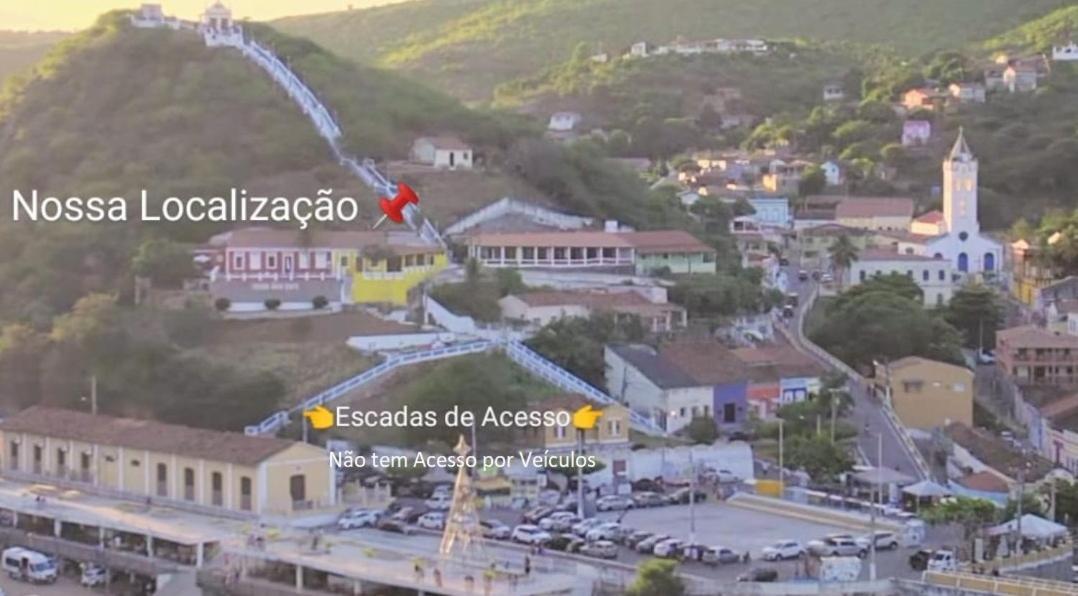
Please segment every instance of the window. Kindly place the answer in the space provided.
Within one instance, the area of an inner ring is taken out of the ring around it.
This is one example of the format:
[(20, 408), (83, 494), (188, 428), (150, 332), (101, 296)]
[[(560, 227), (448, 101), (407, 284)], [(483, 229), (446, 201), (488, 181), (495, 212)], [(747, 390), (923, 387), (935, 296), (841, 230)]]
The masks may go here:
[(912, 279), (913, 277), (913, 271), (911, 270), (907, 270), (906, 274), (908, 278)]
[(80, 455), (80, 469), (84, 471), (89, 471), (91, 464), (91, 454), (87, 452), (82, 452)]
[(277, 265), (276, 256), (271, 254), (266, 256), (266, 260), (267, 268), (271, 269), (275, 269)]
[(862, 270), (859, 273), (859, 280), (863, 283), (866, 279), (866, 271)]
[(942, 269), (938, 271), (938, 280), (940, 281), (944, 281), (946, 277), (945, 271)]
[(685, 407), (681, 407), (679, 410), (679, 416), (684, 417), (686, 416), (686, 409)]
[(188, 467), (184, 469), (184, 498), (187, 500), (194, 500), (195, 496), (195, 478), (194, 469)]
[(927, 269), (922, 271), (922, 280), (926, 282), (929, 281), (930, 277), (930, 273)]
[(609, 434), (612, 436), (620, 436), (621, 432), (621, 420), (609, 420)]
[(66, 466), (66, 453), (64, 448), (57, 448), (56, 453), (56, 471), (61, 474), (65, 472)]
[(566, 437), (567, 427), (559, 425), (554, 427), (554, 432), (555, 438), (561, 439)]
[(211, 476), (211, 501), (213, 506), (223, 506), (223, 483), (222, 474), (219, 472), (213, 472)]
[(736, 412), (736, 405), (732, 403), (728, 403), (723, 405), (723, 414), (722, 418), (724, 423), (733, 423), (737, 421)]
[(9, 468), (13, 470), (17, 470), (19, 466), (19, 445), (15, 440), (10, 442), (9, 452), (10, 456), (9, 463)]
[(167, 479), (168, 475), (167, 470), (167, 465), (163, 463), (158, 463), (156, 467), (156, 491), (158, 496), (164, 497), (168, 497), (168, 486)]
[(233, 254), (233, 269), (238, 270), (242, 270), (244, 267), (244, 259), (243, 255), (239, 254)]
[(139, 459), (131, 459), (130, 462), (131, 467), (140, 467), (141, 463)]
[(240, 506), (241, 510), (250, 511), (252, 510), (252, 483), (250, 477), (244, 476), (240, 478), (240, 493), (241, 497), (240, 502)]

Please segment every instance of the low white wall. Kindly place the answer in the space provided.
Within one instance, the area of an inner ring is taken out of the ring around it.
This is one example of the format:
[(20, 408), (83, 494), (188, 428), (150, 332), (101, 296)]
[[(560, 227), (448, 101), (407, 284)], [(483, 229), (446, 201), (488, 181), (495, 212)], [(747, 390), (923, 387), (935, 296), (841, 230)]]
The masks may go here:
[(449, 332), (424, 332), (422, 333), (412, 333), (360, 336), (351, 337), (346, 341), (349, 347), (362, 351), (371, 352), (417, 348), (426, 348), (438, 343), (450, 343), (458, 339), (456, 334)]

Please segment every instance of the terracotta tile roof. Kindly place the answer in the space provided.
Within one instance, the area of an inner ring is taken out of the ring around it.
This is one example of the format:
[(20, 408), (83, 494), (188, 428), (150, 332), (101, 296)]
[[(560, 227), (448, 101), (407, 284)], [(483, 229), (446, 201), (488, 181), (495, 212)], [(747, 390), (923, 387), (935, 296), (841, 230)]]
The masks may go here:
[(1007, 483), (997, 475), (987, 471), (983, 471), (964, 476), (956, 480), (957, 483), (968, 489), (982, 492), (1001, 493), (1005, 493), (1009, 491), (1009, 487)]
[(663, 252), (704, 252), (715, 253), (715, 249), (704, 243), (688, 232), (681, 230), (662, 230), (660, 231), (644, 231), (627, 233), (630, 242), (638, 252), (646, 253)]
[(862, 197), (860, 198), (849, 198), (842, 201), (836, 206), (836, 215), (837, 219), (848, 218), (879, 217), (912, 217), (914, 206), (913, 199), (902, 197)]
[(426, 141), (432, 144), (435, 149), (446, 150), (469, 150), (472, 148), (460, 139), (454, 136), (436, 136), (432, 137), (419, 137), (416, 142), (422, 141)]
[(162, 423), (148, 420), (95, 415), (80, 411), (40, 406), (32, 406), (0, 422), (0, 432), (21, 432), (94, 444), (143, 450), (247, 466), (253, 466), (296, 443), (277, 438), (247, 436), (241, 433), (217, 431)]
[(835, 223), (826, 223), (801, 230), (799, 234), (807, 236), (837, 236), (841, 235), (858, 236), (866, 235), (868, 231), (862, 228), (857, 228)]
[(1078, 393), (1070, 396), (1047, 403), (1039, 408), (1042, 417), (1052, 420), (1065, 418), (1078, 411)]
[(1047, 459), (1034, 455), (1024, 456), (1015, 450), (1001, 438), (984, 429), (970, 427), (961, 423), (951, 423), (945, 427), (944, 434), (955, 443), (968, 451), (979, 461), (1012, 479), (1016, 478), (1020, 469), (1026, 469), (1026, 480), (1031, 481), (1039, 480), (1049, 473), (1054, 467)]
[(997, 332), (997, 342), (1005, 343), (1010, 348), (1061, 348), (1078, 349), (1078, 336), (1053, 332), (1035, 325), (1026, 325), (1005, 329)]
[(875, 234), (886, 238), (918, 244), (924, 244), (930, 241), (942, 237), (942, 234), (937, 235), (919, 234), (903, 230), (878, 230)]
[(634, 291), (612, 292), (584, 291), (539, 291), (517, 294), (513, 295), (531, 307), (571, 305), (579, 305), (598, 310), (613, 310), (621, 312), (637, 311), (642, 312), (664, 312), (685, 310), (680, 305), (668, 303), (655, 303)]
[(937, 224), (943, 221), (943, 213), (939, 210), (934, 210), (925, 213), (917, 217), (914, 221), (921, 223)]

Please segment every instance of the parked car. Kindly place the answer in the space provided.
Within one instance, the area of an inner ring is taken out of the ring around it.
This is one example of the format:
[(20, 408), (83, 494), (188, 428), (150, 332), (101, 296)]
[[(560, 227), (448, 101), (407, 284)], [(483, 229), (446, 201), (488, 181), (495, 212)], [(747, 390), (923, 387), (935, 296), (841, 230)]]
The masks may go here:
[(934, 552), (932, 556), (927, 563), (927, 571), (955, 571), (957, 568), (957, 558), (954, 552), (948, 549), (941, 549)]
[(446, 520), (444, 513), (433, 511), (420, 516), (417, 521), (418, 526), (425, 529), (438, 530), (444, 529)]
[(631, 482), (631, 489), (635, 492), (651, 492), (660, 493), (664, 492), (664, 486), (661, 479), (657, 477), (653, 479), (649, 478), (645, 478)]
[(834, 280), (833, 274), (825, 272), (820, 275), (820, 281), (823, 283), (832, 283)]
[(574, 513), (561, 511), (556, 511), (541, 519), (537, 524), (541, 529), (549, 531), (566, 531), (581, 520)]
[(740, 481), (739, 477), (729, 470), (723, 469), (713, 470), (715, 469), (709, 469), (704, 472), (703, 477), (706, 479), (720, 483), (720, 484), (735, 483)]
[(616, 522), (605, 522), (589, 530), (585, 535), (585, 539), (590, 542), (603, 540), (608, 541), (613, 541), (620, 540), (623, 533), (623, 529), (620, 523)]
[(804, 547), (797, 541), (791, 540), (783, 540), (762, 548), (762, 558), (767, 561), (773, 561), (799, 558), (805, 551)]
[(934, 553), (934, 551), (930, 549), (920, 549), (909, 557), (908, 562), (912, 570), (919, 571), (923, 571), (927, 569), (928, 562)]
[(0, 563), (10, 578), (33, 583), (54, 583), (58, 576), (58, 567), (54, 559), (42, 553), (21, 547), (13, 547), (4, 550), (0, 556)]
[(643, 554), (652, 553), (657, 544), (671, 538), (671, 536), (663, 534), (655, 534), (638, 542), (635, 547), (636, 551)]
[(396, 521), (407, 522), (410, 517), (416, 512), (416, 508), (409, 506), (404, 506), (397, 510), (396, 512), (392, 514), (391, 519)]
[(617, 511), (630, 509), (634, 508), (634, 503), (632, 499), (628, 497), (616, 495), (607, 495), (596, 500), (595, 504), (597, 511)]
[[(877, 550), (890, 550), (897, 549), (899, 545), (898, 540), (893, 532), (879, 531), (875, 533), (875, 545)], [(871, 544), (871, 536), (867, 534), (857, 538), (856, 542), (866, 550), (870, 550)]]
[(666, 505), (667, 502), (664, 496), (658, 493), (650, 491), (635, 492), (631, 497), (636, 508), (644, 508)]
[(986, 349), (982, 349), (977, 352), (976, 360), (978, 364), (994, 364), (996, 360), (995, 356), (992, 350)]
[(580, 538), (569, 534), (554, 534), (544, 545), (545, 548), (557, 551), (565, 551), (569, 544), (575, 541), (583, 542)]
[(604, 522), (603, 520), (596, 518), (587, 518), (572, 526), (571, 531), (575, 534), (582, 537), (586, 535), (588, 531)]
[(606, 540), (597, 540), (599, 541), (584, 543), (579, 549), (580, 554), (606, 559), (613, 559), (617, 558), (618, 550), (618, 546), (613, 542)]
[(107, 582), (107, 576), (108, 572), (104, 567), (90, 563), (83, 563), (80, 565), (81, 569), (80, 585), (90, 588), (98, 586), (104, 586)]
[(798, 277), (799, 281), (804, 282), (808, 280), (809, 278), (809, 273), (805, 270), (803, 269), (798, 271)]
[(690, 501), (690, 494), (692, 494), (694, 502), (698, 503), (706, 501), (707, 497), (707, 493), (697, 488), (694, 492), (690, 493), (690, 488), (687, 487), (679, 489), (668, 495), (668, 501), (673, 504), (688, 504)]
[(830, 536), (820, 540), (814, 540), (809, 542), (808, 547), (809, 551), (814, 554), (820, 556), (856, 556), (861, 557), (866, 554), (867, 549), (857, 543), (852, 537), (844, 536)]
[(398, 533), (406, 535), (410, 535), (414, 533), (414, 529), (405, 523), (396, 519), (382, 519), (377, 523), (376, 528), (383, 531), (394, 533)]
[(451, 507), (452, 499), (448, 494), (436, 494), (430, 498), (424, 501), (424, 505), (430, 509), (436, 511), (446, 511)]
[(338, 528), (342, 530), (346, 530), (358, 528), (371, 527), (375, 525), (380, 517), (379, 513), (376, 511), (361, 509), (356, 510), (350, 510), (345, 512), (338, 518), (337, 523)]
[(552, 538), (551, 534), (534, 525), (526, 524), (515, 526), (511, 534), (511, 539), (516, 542), (531, 545), (541, 545)]
[(778, 571), (772, 568), (754, 568), (749, 571), (738, 576), (737, 581), (740, 582), (775, 582), (778, 578)]
[(655, 556), (667, 558), (675, 558), (679, 556), (681, 551), (681, 548), (684, 543), (678, 539), (670, 538), (655, 545), (653, 552)]
[(548, 506), (540, 506), (529, 510), (523, 514), (523, 519), (526, 524), (535, 524), (555, 511), (553, 508)]
[(483, 537), (491, 539), (505, 540), (509, 538), (512, 530), (508, 525), (496, 520), (482, 520), (479, 522), (482, 529)]
[(714, 546), (703, 549), (700, 560), (705, 563), (713, 565), (737, 563), (742, 560), (742, 556), (738, 553), (729, 548), (720, 546)]
[(636, 545), (645, 540), (655, 535), (654, 533), (646, 531), (638, 530), (630, 533), (624, 538), (623, 542), (627, 547), (635, 549)]

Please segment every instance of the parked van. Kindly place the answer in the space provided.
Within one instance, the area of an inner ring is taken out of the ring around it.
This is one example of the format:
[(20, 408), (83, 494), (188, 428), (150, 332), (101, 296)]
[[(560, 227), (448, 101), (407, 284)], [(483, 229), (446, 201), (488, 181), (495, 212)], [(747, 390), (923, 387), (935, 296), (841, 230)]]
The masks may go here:
[(33, 583), (54, 583), (58, 576), (58, 569), (55, 561), (43, 553), (19, 547), (13, 547), (2, 551), (2, 567), (10, 578)]

